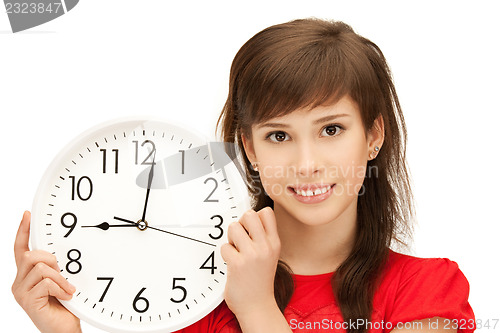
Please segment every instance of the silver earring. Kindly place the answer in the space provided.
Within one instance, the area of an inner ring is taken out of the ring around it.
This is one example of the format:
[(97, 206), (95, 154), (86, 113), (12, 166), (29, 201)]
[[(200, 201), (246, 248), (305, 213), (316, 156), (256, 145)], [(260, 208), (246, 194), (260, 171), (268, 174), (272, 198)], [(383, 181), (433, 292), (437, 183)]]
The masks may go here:
[(257, 163), (252, 163), (252, 168), (253, 168), (255, 172), (259, 172), (258, 171)]
[(374, 151), (369, 155), (373, 158), (375, 158), (377, 153), (380, 149), (378, 146), (375, 146)]

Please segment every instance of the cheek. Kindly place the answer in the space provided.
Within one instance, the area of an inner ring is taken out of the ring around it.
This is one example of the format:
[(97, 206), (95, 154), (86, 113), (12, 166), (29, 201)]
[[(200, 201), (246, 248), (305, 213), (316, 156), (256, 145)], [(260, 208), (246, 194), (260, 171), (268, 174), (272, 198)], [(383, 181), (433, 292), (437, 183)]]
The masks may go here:
[(367, 167), (366, 145), (364, 145), (362, 141), (355, 145), (351, 145), (352, 149), (344, 149), (331, 159), (331, 163), (335, 166), (332, 168), (332, 172), (329, 178), (337, 182), (335, 189), (335, 193), (338, 195), (357, 196), (362, 189)]
[(293, 169), (290, 165), (291, 161), (287, 158), (290, 156), (290, 152), (284, 147), (280, 149), (260, 149), (257, 153), (259, 164), (259, 177), (264, 185), (264, 182), (269, 183), (275, 183), (281, 180), (286, 179), (293, 179), (295, 176)]
[(262, 185), (267, 194), (274, 200), (273, 197), (282, 195), (286, 193), (287, 189), (286, 184), (287, 182), (296, 178), (295, 174), (293, 174), (293, 170), (283, 165), (283, 160), (279, 161), (266, 161), (266, 165), (262, 169), (259, 169), (259, 174)]
[(288, 151), (285, 149), (269, 152), (261, 160), (261, 166), (259, 169), (259, 176), (263, 187), (268, 196), (275, 201), (279, 200), (280, 197), (291, 195), (287, 187), (289, 184), (294, 183), (301, 179), (299, 173), (296, 159), (292, 157), (293, 151)]
[(359, 159), (347, 159), (337, 167), (335, 171), (335, 180), (337, 184), (334, 190), (337, 195), (357, 196), (362, 188), (365, 176), (366, 170), (366, 164), (367, 163), (363, 164), (363, 160)]

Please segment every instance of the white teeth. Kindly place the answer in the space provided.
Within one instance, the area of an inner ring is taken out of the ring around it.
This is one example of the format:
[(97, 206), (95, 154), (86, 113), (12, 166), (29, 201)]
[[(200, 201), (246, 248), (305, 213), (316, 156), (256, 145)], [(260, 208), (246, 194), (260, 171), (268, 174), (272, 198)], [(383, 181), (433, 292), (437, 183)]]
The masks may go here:
[(327, 192), (332, 187), (329, 185), (320, 189), (319, 188), (314, 191), (314, 193), (310, 190), (305, 191), (303, 190), (296, 190), (294, 189), (296, 193), (302, 196), (310, 196), (322, 194)]

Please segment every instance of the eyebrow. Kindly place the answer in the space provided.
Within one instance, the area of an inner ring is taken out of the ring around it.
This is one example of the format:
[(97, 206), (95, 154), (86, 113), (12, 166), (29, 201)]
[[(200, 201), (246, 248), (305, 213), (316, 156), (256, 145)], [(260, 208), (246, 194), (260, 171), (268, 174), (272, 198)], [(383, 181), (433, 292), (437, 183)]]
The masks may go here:
[[(314, 125), (316, 125), (324, 122), (333, 120), (337, 118), (344, 117), (348, 117), (351, 115), (343, 113), (342, 114), (338, 114), (326, 116), (318, 119), (313, 122)], [(269, 123), (264, 123), (257, 126), (258, 129), (266, 127), (283, 128), (290, 128), (291, 126), (287, 124), (280, 123), (268, 122)]]

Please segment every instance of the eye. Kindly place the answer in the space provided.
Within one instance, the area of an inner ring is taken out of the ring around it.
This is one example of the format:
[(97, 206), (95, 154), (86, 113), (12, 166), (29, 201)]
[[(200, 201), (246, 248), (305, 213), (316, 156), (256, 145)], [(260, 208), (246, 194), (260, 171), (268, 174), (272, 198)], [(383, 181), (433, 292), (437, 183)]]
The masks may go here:
[(337, 133), (343, 130), (343, 128), (342, 127), (338, 125), (332, 125), (334, 124), (326, 126), (323, 130), (322, 133), (325, 132), (326, 134), (326, 136), (334, 136), (339, 134)]
[[(267, 139), (271, 140), (271, 142), (276, 143), (283, 142), (288, 135), (285, 132), (279, 131), (275, 132), (272, 132), (266, 136), (266, 140)], [(272, 140), (273, 136), (276, 140)]]

